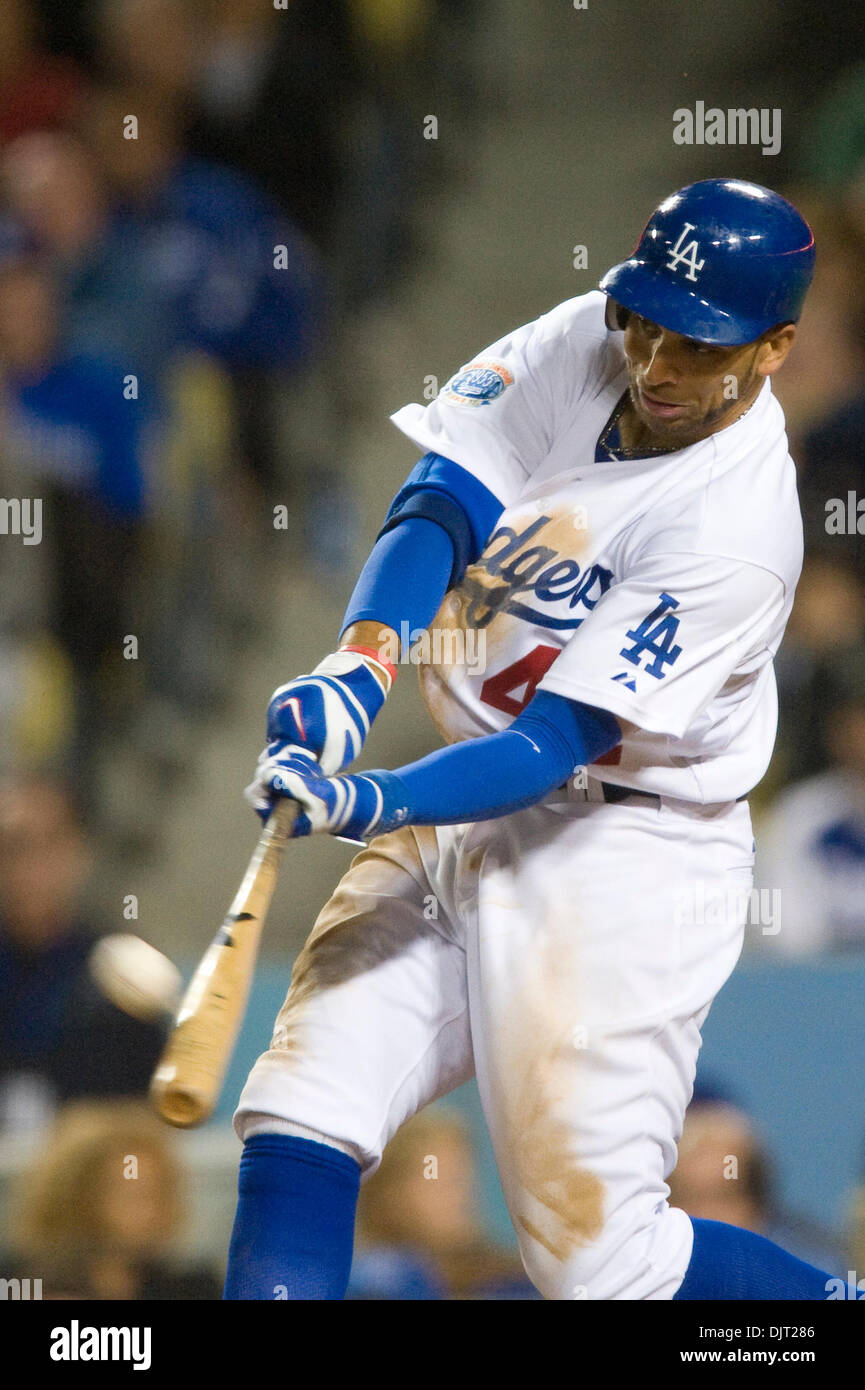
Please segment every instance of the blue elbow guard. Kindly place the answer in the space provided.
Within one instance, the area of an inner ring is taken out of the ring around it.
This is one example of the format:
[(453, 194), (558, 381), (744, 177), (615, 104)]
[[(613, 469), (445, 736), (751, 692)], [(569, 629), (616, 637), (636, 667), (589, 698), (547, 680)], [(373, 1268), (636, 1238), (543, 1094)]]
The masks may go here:
[(434, 522), (443, 528), (452, 540), (454, 554), (449, 587), (461, 580), (468, 565), (478, 558), (503, 509), (502, 504), (479, 480), (451, 460), (431, 453), (422, 458), (392, 502), (378, 538), (409, 517), (420, 517)]

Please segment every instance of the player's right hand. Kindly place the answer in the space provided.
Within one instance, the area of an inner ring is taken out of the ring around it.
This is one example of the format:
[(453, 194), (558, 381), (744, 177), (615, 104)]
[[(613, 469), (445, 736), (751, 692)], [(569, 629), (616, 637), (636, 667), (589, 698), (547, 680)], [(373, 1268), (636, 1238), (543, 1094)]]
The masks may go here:
[(273, 744), (290, 745), (308, 750), (328, 777), (347, 766), (357, 757), (373, 720), (380, 710), (392, 685), (396, 669), (369, 650), (346, 647), (328, 656), (308, 675), (301, 676), (277, 689), (271, 698), (267, 713), (268, 755), (274, 756)]
[(397, 777), (383, 770), (359, 775), (324, 776), (321, 766), (302, 748), (287, 746), (280, 752), (265, 750), (259, 761), (254, 782), (246, 789), (245, 795), (263, 821), (267, 821), (277, 798), (286, 797), (298, 804), (298, 811), (290, 832), (290, 839), (323, 832), (344, 836), (358, 843), (365, 843), (367, 837), (404, 824), (409, 814), (405, 798), (406, 789)]

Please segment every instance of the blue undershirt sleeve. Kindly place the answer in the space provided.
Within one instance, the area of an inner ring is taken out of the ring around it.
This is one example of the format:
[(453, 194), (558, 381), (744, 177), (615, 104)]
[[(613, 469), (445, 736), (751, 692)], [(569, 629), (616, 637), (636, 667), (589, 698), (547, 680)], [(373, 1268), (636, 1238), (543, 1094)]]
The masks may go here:
[(429, 824), (451, 824), (496, 818), (535, 804), (549, 792), (564, 783), (575, 768), (594, 762), (621, 742), (621, 728), (612, 713), (546, 692), (539, 692), (508, 729), (439, 750), (390, 774), (374, 773), (381, 782), (387, 811), (401, 803), (405, 813), (398, 823)]
[(447, 588), (453, 565), (454, 550), (452, 541), (446, 530), (426, 517), (413, 516), (405, 519), (377, 541), (356, 583), (340, 629), (341, 634), (353, 623), (367, 620), (376, 621), (400, 634), (402, 622), (407, 623), (410, 631), (427, 627), (437, 612)]

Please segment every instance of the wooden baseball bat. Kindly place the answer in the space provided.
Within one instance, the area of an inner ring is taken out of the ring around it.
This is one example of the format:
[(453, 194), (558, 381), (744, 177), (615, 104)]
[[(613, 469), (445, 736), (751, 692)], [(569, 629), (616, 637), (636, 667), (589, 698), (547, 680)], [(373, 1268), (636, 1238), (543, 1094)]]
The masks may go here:
[(171, 1124), (185, 1129), (205, 1122), (215, 1108), (245, 1011), (258, 954), (262, 929), (275, 886), (280, 858), (299, 808), (298, 803), (280, 797), (266, 823), (241, 884), (220, 929), (201, 960), (184, 995), (173, 1028), (152, 1079), (150, 1094), (161, 1116)]

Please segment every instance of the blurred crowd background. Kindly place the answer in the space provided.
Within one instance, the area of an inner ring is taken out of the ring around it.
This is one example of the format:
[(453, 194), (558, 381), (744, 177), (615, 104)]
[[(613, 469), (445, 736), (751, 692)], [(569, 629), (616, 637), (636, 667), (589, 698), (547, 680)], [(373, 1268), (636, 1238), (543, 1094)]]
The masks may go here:
[[(375, 300), (394, 295), (419, 252), (413, 212), (442, 174), (437, 146), (416, 138), (409, 91), (426, 69), (428, 100), (468, 109), (472, 93), (459, 68), (434, 57), (451, 5), (315, 4), (300, 0), (278, 7), (253, 0), (96, 0), (67, 8), (10, 0), (0, 18), (0, 360), (3, 376), (2, 468), (6, 496), (41, 497), (45, 544), (3, 548), (3, 760), (45, 764), (68, 774), (89, 820), (126, 850), (147, 849), (157, 791), (185, 770), (197, 730), (230, 699), (232, 670), (261, 624), (275, 536), (290, 529), (295, 553), (330, 576), (349, 563), (354, 510), (342, 460), (344, 421), (351, 412), (350, 325)], [(123, 816), (123, 780), (137, 791)], [(34, 690), (51, 690), (35, 712)], [(470, 4), (451, 29), (467, 24)]]
[[(758, 973), (771, 1017), (774, 981), (795, 979), (803, 1011), (827, 1009), (826, 970), (854, 1028), (865, 1020), (865, 40), (857, 7), (822, 10), (799, 0), (666, 1), (663, 26), (636, 0), (579, 9), (536, 0), (4, 0), (0, 10), (0, 499), (40, 499), (40, 537), (0, 536), (0, 1276), (40, 1277), (56, 1297), (218, 1298), (238, 1151), (226, 1115), (196, 1137), (165, 1132), (142, 1100), (179, 988), (222, 916), (256, 832), (240, 794), (258, 753), (269, 692), (331, 650), (352, 583), (392, 496), (416, 460), (386, 416), (426, 394), (486, 343), (596, 282), (632, 246), (649, 211), (670, 190), (698, 178), (728, 174), (767, 183), (792, 197), (815, 228), (819, 263), (794, 354), (776, 381), (800, 478), (807, 561), (777, 668), (780, 708), (777, 754), (752, 803), (758, 842), (757, 889), (742, 970)], [(353, 1298), (528, 1298), (472, 1100), (458, 1098), (407, 1125), (365, 1191)], [(841, 1175), (824, 1201), (791, 1202), (791, 1165), (824, 1161), (748, 1104), (747, 1069), (719, 1073), (717, 1052), (690, 1111), (672, 1194), (687, 1210), (763, 1230), (834, 1272), (865, 1271), (865, 1111), (858, 1071), (838, 1055), (837, 1096), (852, 1118)], [(286, 984), (292, 958), (350, 854), (336, 843), (303, 846), (277, 896), (264, 967)], [(672, 111), (696, 103), (781, 110), (782, 150), (675, 146)], [(406, 676), (368, 744), (368, 766), (394, 766), (436, 745)], [(272, 1015), (252, 998), (249, 1060), (267, 1044)], [(818, 1101), (806, 1060), (801, 1114)], [(574, 269), (574, 246), (588, 247), (588, 269)]]

